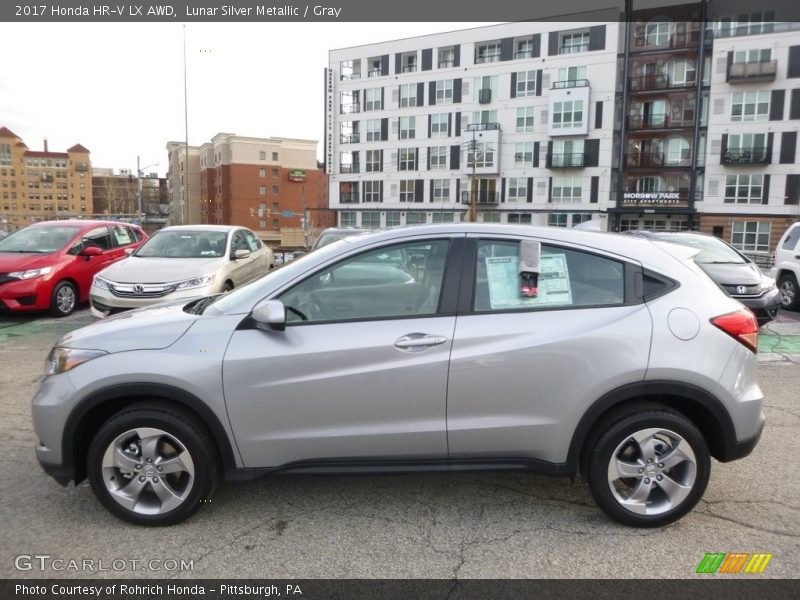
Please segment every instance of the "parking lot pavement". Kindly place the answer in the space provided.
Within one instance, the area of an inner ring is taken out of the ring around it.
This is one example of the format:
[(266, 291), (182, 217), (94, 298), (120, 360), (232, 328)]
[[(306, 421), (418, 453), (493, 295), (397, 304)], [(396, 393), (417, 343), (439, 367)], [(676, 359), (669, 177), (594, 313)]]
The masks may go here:
[[(1, 399), (0, 404), (0, 520), (0, 577), (282, 577), (468, 578), (549, 577), (692, 577), (706, 552), (769, 552), (775, 555), (762, 577), (796, 577), (800, 563), (800, 487), (795, 457), (800, 455), (800, 368), (788, 360), (772, 360), (760, 363), (761, 382), (766, 396), (767, 424), (761, 442), (749, 458), (728, 464), (713, 463), (709, 488), (699, 506), (680, 522), (663, 529), (635, 530), (612, 523), (594, 505), (584, 483), (519, 473), (484, 473), (354, 477), (267, 477), (253, 482), (222, 485), (213, 501), (186, 523), (166, 529), (139, 528), (122, 523), (100, 507), (87, 486), (63, 489), (44, 474), (36, 463), (29, 405), (47, 350), (60, 335), (91, 320), (86, 310), (64, 320), (20, 318), (0, 320)], [(14, 557), (25, 554), (68, 560), (93, 560), (95, 571), (17, 571)], [(190, 571), (151, 570), (171, 560), (194, 561)], [(788, 321), (763, 336), (795, 335)], [(106, 567), (122, 565), (124, 570), (97, 571), (101, 559)]]

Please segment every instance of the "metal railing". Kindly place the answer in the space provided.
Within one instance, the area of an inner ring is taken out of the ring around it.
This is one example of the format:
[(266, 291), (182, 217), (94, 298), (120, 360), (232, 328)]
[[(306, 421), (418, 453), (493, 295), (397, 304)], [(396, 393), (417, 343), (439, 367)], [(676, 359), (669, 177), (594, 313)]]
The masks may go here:
[(359, 203), (359, 197), (358, 193), (340, 193), (340, 203)]
[(500, 53), (495, 53), (497, 54), (492, 54), (480, 56), (475, 56), (475, 64), (482, 64), (495, 62), (499, 62), (500, 58)]
[(777, 60), (771, 60), (769, 61), (759, 61), (735, 63), (730, 64), (727, 71), (727, 82), (773, 81), (776, 77), (777, 69)]
[(669, 75), (663, 74), (652, 74), (636, 77), (631, 77), (629, 80), (629, 88), (631, 92), (640, 91), (653, 91), (669, 89), (671, 87)]
[(658, 113), (645, 116), (640, 115), (628, 116), (628, 125), (629, 129), (657, 129), (680, 128), (692, 127), (695, 122), (691, 119), (672, 118), (666, 113)]
[(353, 163), (349, 164), (340, 164), (339, 172), (343, 174), (350, 173), (360, 173), (360, 167), (359, 163)]
[(384, 75), (384, 73), (382, 69), (370, 69), (368, 72), (368, 77), (379, 77)]
[(556, 81), (551, 84), (551, 89), (563, 89), (583, 87), (589, 87), (589, 79), (575, 79), (573, 80)]
[[(499, 192), (495, 191), (479, 190), (477, 192), (477, 204), (499, 204)], [(472, 200), (472, 190), (466, 190), (461, 192), (461, 204), (471, 204)]]
[(665, 164), (665, 155), (662, 153), (625, 153), (625, 163), (627, 167), (663, 167)]
[(340, 138), (340, 143), (344, 144), (349, 143), (360, 143), (360, 133), (354, 133), (352, 134), (342, 134)]
[(531, 58), (533, 58), (533, 49), (529, 49), (525, 50), (520, 50), (515, 52), (514, 55), (514, 59)]
[(549, 168), (579, 168), (584, 167), (585, 159), (585, 153), (581, 152), (582, 153), (552, 153), (547, 155), (546, 166)]
[(401, 68), (403, 73), (416, 72), (417, 68), (416, 64), (408, 64), (410, 65), (405, 65)]
[(489, 122), (485, 123), (481, 123), (469, 124), (464, 130), (468, 132), (475, 131), (500, 130), (500, 124), (496, 122)]
[(348, 105), (340, 105), (340, 114), (345, 114), (360, 113), (360, 104), (352, 104)]
[(450, 59), (448, 60), (440, 60), (438, 63), (438, 68), (447, 68), (454, 67), (455, 65), (455, 61), (454, 59)]
[(768, 163), (768, 153), (766, 147), (752, 147), (748, 148), (739, 148), (729, 149), (722, 153), (721, 160), (722, 164), (732, 165), (737, 164), (764, 164)]
[(491, 102), (492, 97), (492, 93), (490, 88), (483, 88), (479, 90), (478, 99), (480, 104), (487, 104)]

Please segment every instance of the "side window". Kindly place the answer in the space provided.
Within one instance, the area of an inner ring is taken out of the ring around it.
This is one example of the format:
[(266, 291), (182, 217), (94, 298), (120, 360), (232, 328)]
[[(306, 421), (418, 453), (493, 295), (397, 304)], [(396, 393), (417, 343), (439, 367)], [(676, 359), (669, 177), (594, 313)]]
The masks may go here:
[(238, 250), (248, 250), (250, 249), (246, 241), (242, 231), (236, 231), (233, 238), (232, 243), (232, 252), (236, 252)]
[(125, 228), (128, 230), (130, 238), (133, 241), (130, 243), (135, 243), (141, 241), (143, 236), (142, 237), (141, 231), (132, 227), (128, 227), (130, 228)]
[(562, 308), (590, 306), (618, 305), (624, 303), (624, 266), (621, 262), (584, 252), (542, 244), (541, 249), (541, 271), (538, 278), (538, 294), (536, 298), (523, 297), (520, 293), (520, 279), (518, 271), (519, 243), (510, 241), (480, 240), (478, 246), (475, 295), (473, 301), (473, 310), (480, 312), (521, 309), (526, 310), (541, 308)]
[(783, 243), (781, 247), (782, 249), (792, 251), (797, 245), (798, 241), (800, 241), (800, 226), (795, 226), (789, 233)]
[(428, 240), (391, 246), (371, 251), (346, 260), (313, 275), (283, 294), (281, 299), (286, 307), (288, 322), (318, 322), (422, 316), (435, 314), (438, 309), (449, 240)]
[(113, 247), (112, 239), (107, 227), (100, 227), (93, 229), (83, 235), (82, 240), (83, 249), (92, 246), (98, 247), (104, 250), (107, 250)]
[(119, 225), (114, 225), (112, 229), (115, 241), (118, 246), (123, 246), (128, 245), (134, 242), (134, 238), (132, 238), (131, 230), (127, 227)]
[(252, 231), (245, 231), (244, 233), (248, 247), (252, 251), (250, 252), (255, 252), (261, 248), (261, 243), (259, 239), (255, 235)]

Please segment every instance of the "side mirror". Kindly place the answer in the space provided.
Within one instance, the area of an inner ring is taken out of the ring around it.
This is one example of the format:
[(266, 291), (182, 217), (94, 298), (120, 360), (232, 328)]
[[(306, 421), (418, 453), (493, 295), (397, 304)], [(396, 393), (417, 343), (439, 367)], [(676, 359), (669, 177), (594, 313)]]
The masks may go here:
[(286, 309), (282, 302), (278, 300), (268, 300), (254, 309), (251, 314), (251, 318), (255, 321), (257, 327), (267, 330), (284, 331), (286, 324)]
[(234, 251), (233, 258), (235, 260), (244, 259), (248, 258), (251, 254), (250, 250), (244, 249), (239, 249)]
[(101, 247), (95, 246), (90, 246), (83, 249), (80, 254), (85, 257), (90, 258), (88, 257), (98, 256), (104, 253)]
[(126, 256), (131, 256), (135, 250), (134, 248), (128, 248), (124, 251)]

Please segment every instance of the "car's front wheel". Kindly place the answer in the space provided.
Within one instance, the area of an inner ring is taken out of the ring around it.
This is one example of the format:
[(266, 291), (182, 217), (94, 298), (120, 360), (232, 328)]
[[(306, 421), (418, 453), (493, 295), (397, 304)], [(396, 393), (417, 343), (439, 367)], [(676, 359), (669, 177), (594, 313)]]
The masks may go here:
[(600, 436), (591, 454), (588, 466), (588, 482), (594, 499), (607, 515), (617, 521), (630, 526), (647, 527), (661, 526), (678, 520), (695, 506), (705, 491), (710, 476), (710, 456), (703, 436), (694, 424), (682, 415), (669, 409), (649, 408), (628, 414), (611, 423)]
[(794, 275), (790, 273), (782, 276), (780, 279), (778, 284), (780, 292), (781, 306), (787, 310), (796, 310), (800, 309), (800, 291), (798, 288), (798, 283)]
[(74, 310), (78, 301), (78, 295), (76, 287), (71, 283), (67, 281), (60, 281), (54, 288), (51, 297), (50, 313), (56, 317), (64, 317), (70, 315)]
[(130, 407), (113, 416), (100, 428), (90, 445), (87, 468), (91, 485), (96, 496), (109, 511), (127, 521), (141, 525), (170, 525), (185, 520), (210, 499), (218, 477), (218, 460), (214, 442), (201, 424), (189, 414), (172, 406), (157, 404), (143, 404)]

